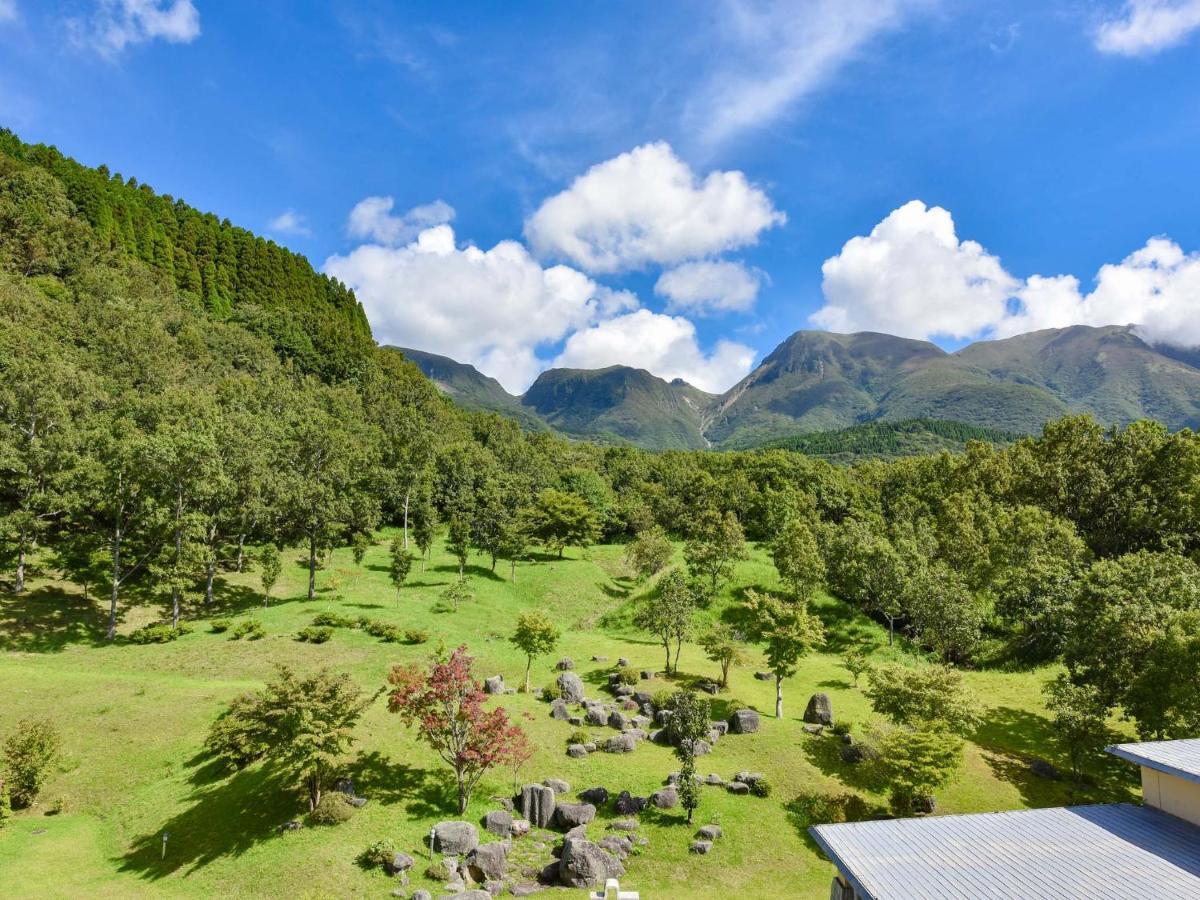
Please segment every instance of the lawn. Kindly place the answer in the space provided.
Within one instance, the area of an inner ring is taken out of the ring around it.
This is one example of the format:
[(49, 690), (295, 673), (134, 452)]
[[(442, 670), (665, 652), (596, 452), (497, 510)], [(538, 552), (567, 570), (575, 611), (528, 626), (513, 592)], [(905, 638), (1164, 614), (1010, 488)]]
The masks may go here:
[[(556, 658), (570, 655), (590, 692), (599, 696), (612, 663), (624, 655), (635, 668), (662, 669), (662, 648), (629, 626), (631, 603), (644, 588), (631, 581), (618, 546), (602, 546), (521, 565), (515, 583), (474, 559), (469, 573), (475, 599), (455, 612), (435, 612), (437, 597), (457, 574), (449, 555), (439, 554), (397, 594), (387, 578), (387, 533), (356, 566), (348, 550), (339, 550), (319, 576), (317, 600), (304, 599), (305, 572), (291, 552), (270, 606), (262, 608), (255, 574), (229, 575), (219, 583), (217, 609), (191, 608), (193, 632), (165, 645), (104, 644), (104, 611), (72, 587), (38, 579), (25, 596), (0, 595), (0, 736), (27, 714), (49, 717), (64, 734), (65, 755), (34, 809), (20, 813), (0, 833), (0, 867), (4, 896), (387, 896), (395, 882), (355, 863), (360, 850), (385, 836), (419, 857), (412, 887), (440, 888), (422, 877), (430, 825), (455, 816), (449, 772), (377, 700), (360, 723), (352, 768), (358, 792), (371, 800), (348, 824), (281, 833), (277, 827), (303, 812), (295, 786), (261, 764), (235, 774), (217, 771), (200, 753), (207, 727), (235, 694), (260, 685), (278, 662), (303, 670), (328, 665), (350, 673), (369, 691), (381, 686), (391, 664), (424, 659), (436, 643), (469, 645), (481, 677), (501, 672), (511, 686), (520, 684), (525, 660), (506, 640), (519, 611), (540, 608), (561, 624), (561, 651), (534, 663), (534, 686), (550, 683)], [(697, 766), (701, 773), (765, 772), (775, 789), (769, 798), (737, 796), (706, 786), (695, 824), (719, 823), (726, 833), (707, 857), (688, 854), (693, 833), (678, 810), (642, 814), (645, 851), (629, 859), (624, 884), (648, 898), (696, 898), (736, 891), (741, 897), (826, 897), (833, 866), (819, 857), (792, 802), (800, 793), (855, 791), (882, 807), (885, 798), (838, 757), (836, 737), (806, 735), (799, 718), (812, 691), (829, 692), (837, 718), (864, 724), (870, 706), (839, 663), (839, 650), (850, 639), (875, 641), (879, 660), (899, 655), (879, 627), (831, 597), (816, 601), (832, 637), (827, 652), (811, 656), (785, 687), (785, 719), (774, 720), (774, 684), (753, 678), (754, 666), (733, 670), (730, 690), (715, 699), (717, 712), (748, 704), (764, 714), (759, 734), (725, 737)], [(938, 796), (940, 814), (1136, 798), (1135, 783), (1123, 766), (1101, 765), (1099, 786), (1083, 790), (1030, 775), (1027, 762), (1037, 756), (1061, 764), (1039, 694), (1051, 670), (968, 673), (985, 719), (967, 748), (963, 773)], [(644, 742), (629, 756), (598, 753), (576, 761), (563, 752), (571, 726), (548, 718), (548, 706), (522, 693), (499, 699), (528, 731), (538, 752), (515, 777), (520, 784), (560, 776), (578, 790), (598, 785), (647, 796), (677, 767), (670, 750)], [(338, 629), (328, 643), (313, 646), (293, 639), (317, 612), (335, 610), (429, 631), (429, 645), (387, 644), (357, 630)], [(777, 579), (766, 555), (756, 550), (706, 616), (721, 615), (747, 586), (773, 589)], [(466, 817), (476, 821), (514, 788), (514, 772), (498, 770), (482, 783)], [(267, 636), (252, 643), (209, 632), (206, 621), (221, 616), (259, 618)], [(160, 605), (135, 601), (123, 613), (122, 634), (161, 616)], [(694, 644), (682, 650), (682, 678), (717, 673)], [(589, 829), (598, 835), (612, 812), (605, 809)], [(644, 684), (657, 691), (671, 685), (662, 676)]]

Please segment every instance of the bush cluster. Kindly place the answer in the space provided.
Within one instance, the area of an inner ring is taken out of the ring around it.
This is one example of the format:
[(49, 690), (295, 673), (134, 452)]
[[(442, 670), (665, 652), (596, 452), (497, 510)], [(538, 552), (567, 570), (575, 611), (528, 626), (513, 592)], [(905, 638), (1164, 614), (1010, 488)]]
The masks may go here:
[(389, 865), (395, 858), (397, 851), (396, 844), (390, 839), (385, 839), (376, 842), (367, 847), (360, 855), (359, 860), (365, 867), (379, 867)]
[(316, 644), (321, 644), (327, 642), (332, 637), (333, 629), (329, 627), (307, 627), (298, 631), (296, 639), (301, 642), (306, 642)]
[(333, 791), (324, 794), (318, 804), (309, 814), (308, 818), (310, 823), (316, 825), (334, 825), (341, 824), (349, 820), (357, 810), (345, 795), (339, 791)]
[(215, 633), (223, 633), (229, 630), (232, 626), (232, 621), (228, 618), (221, 618), (210, 621), (210, 632)]
[(153, 623), (136, 630), (128, 636), (131, 642), (142, 645), (167, 643), (176, 640), (179, 636), (189, 633), (191, 629), (181, 622), (176, 628), (167, 623)]
[(231, 640), (237, 640), (244, 639), (252, 641), (260, 639), (265, 636), (265, 631), (260, 621), (256, 619), (244, 619), (234, 629), (231, 636)]

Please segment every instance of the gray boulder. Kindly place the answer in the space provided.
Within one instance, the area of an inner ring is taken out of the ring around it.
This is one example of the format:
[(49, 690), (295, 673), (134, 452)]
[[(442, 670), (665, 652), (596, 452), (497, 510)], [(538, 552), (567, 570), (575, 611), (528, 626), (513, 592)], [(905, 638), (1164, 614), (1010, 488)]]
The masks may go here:
[(636, 738), (633, 734), (626, 732), (608, 739), (604, 748), (606, 752), (613, 753), (623, 753), (632, 752), (636, 747)]
[(729, 730), (729, 723), (726, 721), (715, 721), (710, 723), (710, 730), (721, 735), (727, 734)]
[(411, 855), (401, 852), (397, 852), (385, 867), (390, 874), (394, 875), (405, 872), (410, 869), (415, 864), (415, 860)]
[(711, 746), (708, 742), (701, 740), (695, 740), (692, 744), (692, 751), (694, 756), (700, 756), (709, 754), (711, 751)]
[(709, 853), (713, 846), (712, 841), (702, 840), (695, 840), (690, 846), (690, 852), (701, 855), (705, 855)]
[(630, 664), (627, 658), (622, 657), (618, 659), (617, 664), (618, 667), (626, 667)]
[(513, 885), (510, 889), (511, 896), (520, 897), (530, 896), (544, 890), (544, 886), (534, 883), (523, 882)]
[(562, 721), (570, 719), (570, 713), (566, 701), (561, 698), (557, 698), (551, 702), (550, 714), (551, 718)]
[(814, 735), (822, 735), (824, 728), (822, 724), (809, 723), (804, 725), (803, 726), (803, 732)]
[(514, 819), (512, 825), (511, 833), (512, 837), (525, 837), (531, 832), (531, 823), (525, 819)]
[(830, 726), (834, 724), (832, 705), (828, 694), (820, 692), (814, 694), (809, 700), (802, 718), (803, 722), (825, 726)]
[(608, 662), (608, 657), (603, 655), (594, 655), (590, 658), (595, 662)]
[(596, 813), (596, 807), (588, 803), (558, 804), (555, 810), (555, 822), (560, 827), (569, 830), (591, 822), (594, 818)]
[(769, 681), (773, 679), (773, 673), (759, 671), (754, 673), (754, 679), (762, 681)]
[(472, 889), (459, 891), (448, 894), (439, 895), (439, 900), (492, 900), (492, 896), (488, 891), (481, 889)]
[(630, 724), (626, 716), (618, 710), (614, 710), (608, 717), (608, 725), (618, 730), (625, 730)]
[(701, 827), (697, 832), (697, 837), (702, 840), (713, 841), (721, 837), (723, 833), (722, 828), (718, 825), (710, 824)]
[(568, 887), (580, 888), (602, 886), (608, 878), (617, 878), (625, 874), (624, 867), (616, 856), (586, 839), (569, 838), (565, 839), (558, 867), (558, 875), (560, 883)]
[(641, 670), (639, 674), (641, 680), (650, 680), (654, 678), (654, 672), (651, 670)]
[(729, 729), (732, 734), (747, 734), (757, 732), (760, 726), (759, 714), (753, 709), (738, 709), (729, 718)]
[(605, 707), (599, 704), (595, 704), (587, 706), (585, 717), (588, 724), (595, 726), (602, 726), (607, 724), (608, 718), (608, 712)]
[(497, 810), (486, 813), (483, 822), (485, 830), (500, 837), (508, 837), (512, 833), (513, 819), (511, 812), (504, 810)]
[(677, 806), (679, 801), (678, 791), (674, 785), (670, 785), (655, 792), (650, 796), (650, 801), (656, 808), (663, 809), (671, 809)]
[(757, 782), (762, 780), (766, 777), (763, 773), (741, 770), (731, 780), (744, 783), (751, 786)]
[(583, 802), (591, 804), (597, 808), (603, 806), (608, 800), (610, 795), (606, 788), (598, 786), (579, 792), (579, 797)]
[(585, 746), (581, 744), (572, 744), (567, 746), (567, 755), (572, 758), (579, 759), (588, 757), (588, 752)]
[(572, 659), (568, 657), (563, 657), (556, 664), (556, 668), (560, 671), (568, 671), (574, 669), (574, 663)]
[(566, 671), (558, 676), (556, 683), (561, 692), (561, 698), (568, 703), (578, 703), (584, 700), (584, 686), (579, 676), (572, 672)]
[(624, 860), (632, 850), (633, 846), (632, 840), (626, 836), (610, 835), (597, 842), (598, 846), (618, 857), (619, 859)]
[(556, 795), (570, 792), (570, 785), (565, 780), (554, 778), (546, 778), (541, 784), (552, 789)]
[(438, 823), (434, 826), (433, 835), (433, 851), (444, 854), (459, 855), (469, 853), (479, 845), (478, 831), (473, 824), (463, 821), (447, 821)]
[(736, 781), (728, 783), (727, 788), (730, 793), (737, 795), (747, 795), (750, 791), (750, 786), (744, 782)]
[(432, 900), (432, 896), (428, 890), (419, 889), (412, 894), (410, 900)]
[(705, 784), (717, 786), (721, 786), (725, 784), (724, 779), (719, 775), (715, 773), (710, 773), (704, 780)]
[(509, 844), (503, 841), (480, 845), (474, 849), (467, 859), (469, 870), (472, 878), (477, 882), (483, 882), (493, 880), (502, 880), (505, 874)]
[(556, 803), (554, 789), (541, 785), (527, 785), (522, 788), (521, 799), (521, 811), (534, 827), (546, 828), (552, 820)]
[(484, 689), (487, 694), (503, 694), (505, 690), (504, 680), (502, 675), (495, 675), (485, 679)]

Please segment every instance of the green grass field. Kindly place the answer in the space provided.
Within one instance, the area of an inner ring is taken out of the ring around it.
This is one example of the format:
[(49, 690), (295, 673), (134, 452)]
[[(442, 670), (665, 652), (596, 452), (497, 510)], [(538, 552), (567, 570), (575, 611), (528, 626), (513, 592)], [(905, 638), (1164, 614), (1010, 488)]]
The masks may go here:
[[(168, 645), (104, 644), (102, 611), (69, 587), (39, 580), (22, 598), (0, 597), (0, 736), (28, 714), (50, 718), (64, 734), (65, 755), (34, 809), (20, 812), (0, 834), (0, 892), (9, 897), (270, 896), (288, 897), (387, 896), (396, 884), (381, 872), (360, 869), (355, 858), (368, 844), (388, 836), (419, 858), (412, 887), (440, 888), (420, 876), (430, 825), (454, 817), (451, 774), (377, 700), (360, 725), (352, 772), (369, 804), (345, 825), (280, 833), (277, 826), (303, 812), (295, 786), (261, 764), (229, 776), (199, 755), (208, 726), (235, 694), (260, 685), (279, 662), (305, 670), (326, 664), (351, 673), (365, 689), (376, 689), (393, 663), (424, 659), (437, 641), (470, 646), (480, 677), (502, 672), (510, 685), (520, 684), (525, 660), (506, 641), (517, 612), (537, 607), (557, 619), (564, 633), (560, 653), (534, 663), (534, 686), (550, 683), (556, 658), (571, 655), (590, 692), (599, 695), (611, 663), (590, 662), (591, 656), (627, 657), (636, 668), (662, 669), (662, 648), (628, 626), (628, 607), (640, 590), (623, 566), (621, 547), (604, 546), (520, 566), (515, 584), (475, 563), (470, 579), (477, 598), (454, 614), (434, 612), (436, 597), (456, 575), (450, 557), (436, 555), (426, 572), (415, 571), (398, 599), (386, 576), (387, 536), (381, 536), (360, 567), (341, 549), (320, 574), (318, 600), (303, 599), (304, 572), (291, 554), (270, 608), (261, 609), (256, 575), (229, 576), (220, 585), (217, 610), (190, 610), (195, 631)], [(760, 770), (774, 783), (771, 798), (740, 797), (706, 786), (694, 825), (718, 822), (726, 833), (707, 857), (687, 853), (693, 834), (680, 810), (643, 813), (644, 853), (629, 858), (624, 885), (648, 899), (706, 897), (729, 891), (744, 897), (826, 897), (832, 866), (818, 856), (791, 802), (802, 791), (858, 792), (882, 807), (885, 799), (837, 756), (837, 738), (804, 734), (799, 718), (812, 691), (828, 691), (837, 717), (863, 725), (870, 707), (839, 664), (838, 648), (851, 638), (879, 641), (879, 659), (893, 655), (880, 628), (836, 600), (822, 596), (817, 605), (832, 635), (828, 652), (810, 657), (785, 687), (785, 720), (773, 719), (774, 685), (753, 679), (753, 666), (733, 671), (730, 691), (717, 698), (716, 711), (749, 704), (764, 714), (758, 734), (726, 737), (697, 765), (700, 774)], [(939, 794), (939, 814), (1135, 798), (1134, 777), (1119, 764), (1103, 766), (1098, 787), (1084, 790), (1029, 775), (1028, 760), (1036, 755), (1060, 764), (1039, 694), (1051, 671), (968, 673), (985, 714), (957, 781)], [(563, 752), (570, 725), (549, 719), (548, 706), (524, 694), (499, 699), (527, 729), (538, 752), (517, 776), (521, 783), (561, 776), (577, 791), (597, 785), (649, 795), (677, 765), (669, 749), (643, 742), (630, 756), (599, 753), (574, 761)], [(311, 646), (293, 639), (317, 612), (335, 609), (430, 631), (429, 646), (385, 644), (357, 630), (337, 630), (329, 643)], [(707, 615), (717, 615), (748, 586), (776, 587), (776, 575), (764, 553), (756, 551)], [(259, 617), (268, 635), (252, 643), (209, 632), (205, 620), (224, 615)], [(476, 820), (513, 789), (514, 773), (498, 770), (482, 783), (466, 819)], [(125, 610), (122, 634), (161, 616), (161, 606), (135, 603)], [(696, 646), (684, 646), (682, 677), (717, 674)], [(590, 828), (598, 834), (613, 813), (605, 809)], [(660, 675), (651, 691), (670, 686)]]

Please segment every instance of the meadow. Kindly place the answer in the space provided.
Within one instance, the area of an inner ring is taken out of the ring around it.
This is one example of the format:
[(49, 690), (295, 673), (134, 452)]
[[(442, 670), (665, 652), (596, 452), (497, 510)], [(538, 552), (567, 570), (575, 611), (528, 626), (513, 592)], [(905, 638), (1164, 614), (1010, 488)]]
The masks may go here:
[[(422, 876), (431, 825), (455, 815), (452, 776), (377, 699), (359, 725), (350, 771), (368, 804), (345, 824), (280, 832), (279, 826), (304, 812), (297, 787), (264, 764), (231, 774), (215, 767), (201, 752), (207, 729), (233, 696), (263, 684), (279, 662), (304, 672), (325, 665), (351, 674), (368, 692), (377, 689), (393, 664), (425, 660), (436, 644), (469, 646), (479, 678), (499, 673), (514, 687), (522, 680), (526, 660), (507, 640), (518, 612), (539, 608), (559, 623), (563, 636), (557, 653), (534, 661), (534, 687), (551, 683), (557, 658), (571, 656), (591, 695), (600, 696), (614, 661), (625, 656), (636, 669), (662, 670), (662, 647), (630, 625), (630, 605), (651, 586), (634, 582), (617, 545), (524, 562), (511, 582), (504, 564), (494, 574), (475, 556), (468, 572), (475, 598), (455, 612), (436, 611), (438, 596), (457, 575), (454, 560), (439, 548), (423, 572), (418, 565), (398, 596), (387, 575), (389, 532), (383, 532), (358, 566), (347, 549), (338, 549), (319, 574), (317, 600), (306, 600), (299, 552), (288, 552), (276, 595), (264, 609), (256, 573), (224, 575), (213, 609), (194, 604), (186, 615), (194, 630), (169, 645), (106, 644), (103, 610), (73, 586), (36, 578), (25, 595), (0, 594), (0, 736), (26, 715), (45, 716), (62, 731), (65, 753), (37, 803), (0, 830), (0, 881), (8, 897), (385, 896), (397, 885), (381, 871), (362, 868), (355, 859), (367, 845), (386, 837), (418, 858), (411, 886), (440, 891)], [(752, 677), (761, 660), (732, 671), (729, 690), (714, 698), (714, 718), (743, 705), (760, 710), (763, 728), (754, 735), (725, 736), (696, 766), (728, 779), (741, 769), (763, 772), (774, 785), (771, 797), (738, 796), (707, 786), (691, 828), (680, 809), (643, 812), (641, 830), (650, 844), (627, 862), (623, 885), (648, 898), (826, 896), (833, 867), (814, 849), (797, 796), (855, 792), (883, 812), (887, 796), (838, 757), (837, 737), (805, 734), (800, 717), (813, 691), (829, 692), (837, 719), (851, 721), (859, 733), (870, 718), (870, 705), (839, 662), (847, 641), (873, 641), (873, 659), (914, 658), (902, 647), (888, 648), (885, 630), (840, 601), (821, 593), (814, 604), (830, 633), (826, 650), (808, 657), (784, 687), (785, 719), (774, 720), (774, 684)], [(1065, 767), (1042, 704), (1041, 688), (1055, 669), (969, 671), (965, 679), (979, 701), (983, 722), (968, 741), (962, 773), (937, 795), (939, 815), (1136, 798), (1136, 784), (1120, 763), (1098, 763), (1095, 786), (1036, 778), (1028, 766), (1037, 757)], [(566, 736), (575, 728), (550, 718), (547, 705), (529, 694), (497, 697), (526, 729), (537, 751), (519, 772), (493, 771), (482, 783), (465, 818), (475, 822), (518, 784), (562, 777), (576, 791), (598, 785), (648, 796), (678, 765), (669, 749), (643, 741), (631, 755), (565, 756)], [(357, 629), (338, 629), (326, 644), (300, 643), (295, 634), (326, 610), (428, 630), (427, 645), (386, 644)], [(778, 578), (765, 552), (755, 549), (704, 616), (721, 616), (748, 588), (775, 589)], [(210, 619), (260, 619), (267, 635), (255, 642), (209, 631)], [(121, 635), (162, 616), (161, 604), (134, 599), (123, 611)], [(693, 643), (682, 650), (679, 682), (718, 672)], [(696, 826), (719, 823), (725, 834), (706, 857), (687, 852)], [(589, 830), (599, 834), (614, 812), (605, 808)], [(673, 686), (660, 675), (642, 685), (653, 691)]]

